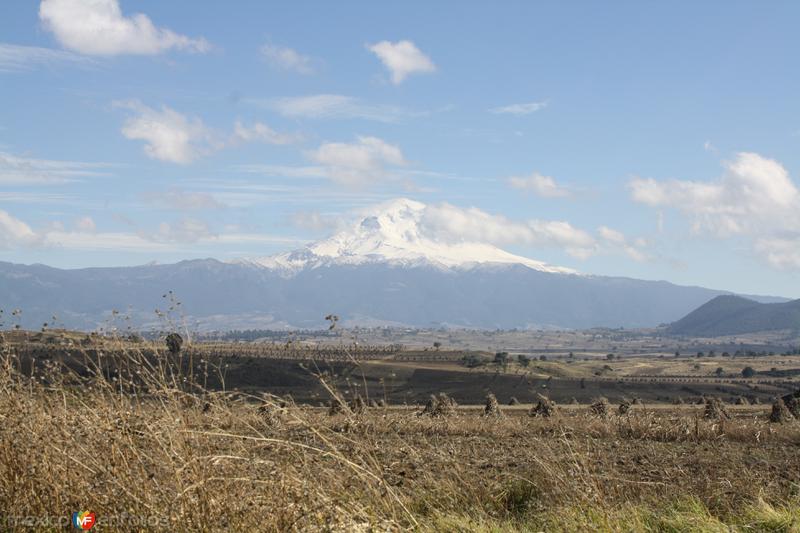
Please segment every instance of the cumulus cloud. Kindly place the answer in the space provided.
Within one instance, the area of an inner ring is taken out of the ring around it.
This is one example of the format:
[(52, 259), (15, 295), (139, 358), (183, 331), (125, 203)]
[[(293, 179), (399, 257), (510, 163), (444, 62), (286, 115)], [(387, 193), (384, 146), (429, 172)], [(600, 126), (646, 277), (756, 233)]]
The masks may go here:
[(630, 239), (621, 232), (606, 226), (600, 226), (595, 234), (576, 227), (567, 221), (531, 219), (525, 220), (514, 220), (502, 215), (492, 214), (475, 207), (463, 208), (446, 203), (425, 205), (420, 220), (420, 229), (425, 236), (444, 242), (481, 242), (493, 244), (497, 246), (518, 245), (544, 246), (557, 248), (578, 259), (584, 260), (599, 254), (623, 254), (638, 262), (651, 260), (650, 256), (646, 250), (648, 243), (643, 239)]
[(26, 71), (42, 66), (52, 66), (62, 64), (69, 64), (85, 66), (94, 64), (93, 60), (84, 56), (66, 51), (47, 48), (0, 43), (0, 73)]
[(227, 136), (206, 126), (200, 118), (187, 116), (164, 105), (160, 110), (149, 107), (138, 101), (115, 102), (117, 106), (131, 110), (134, 114), (127, 118), (121, 131), (127, 139), (145, 141), (144, 151), (150, 158), (181, 164), (188, 164), (200, 157), (207, 155), (223, 148), (245, 142), (265, 142), (271, 144), (286, 144), (298, 141), (301, 136), (290, 134), (281, 134), (259, 121), (248, 127), (238, 120), (235, 124), (233, 133)]
[(166, 106), (158, 110), (149, 107), (137, 101), (117, 103), (121, 106), (130, 109), (136, 114), (127, 119), (121, 131), (126, 138), (133, 140), (141, 140), (145, 142), (144, 151), (150, 158), (182, 164), (186, 164), (221, 147), (219, 142), (214, 140), (213, 132), (198, 118), (190, 118)]
[(403, 166), (407, 164), (399, 147), (388, 143), (376, 137), (360, 137), (353, 143), (327, 142), (322, 144), (318, 149), (310, 153), (309, 157), (324, 168), (325, 175), (337, 183), (349, 186), (362, 186), (380, 180), (388, 174), (388, 167)]
[(445, 203), (437, 205), (427, 205), (422, 220), (424, 228), (438, 239), (486, 242), (498, 245), (515, 244), (542, 245), (554, 246), (565, 249), (572, 256), (583, 259), (595, 253), (597, 246), (596, 240), (588, 233), (571, 225), (565, 221), (550, 221), (538, 220), (514, 221), (502, 215), (493, 215), (475, 207), (461, 208)]
[(52, 32), (61, 45), (76, 52), (88, 55), (109, 56), (125, 54), (146, 55), (156, 55), (172, 48), (196, 52), (207, 52), (211, 47), (204, 38), (192, 38), (176, 33), (171, 30), (155, 26), (148, 16), (140, 13), (127, 16), (123, 15), (118, 0), (42, 0), (39, 10), (39, 17), (45, 28)]
[(795, 264), (796, 254), (791, 252), (786, 243), (794, 243), (795, 249), (800, 247), (800, 189), (791, 179), (786, 169), (778, 162), (753, 153), (741, 152), (732, 161), (724, 163), (725, 171), (719, 180), (706, 182), (674, 180), (659, 181), (651, 178), (635, 178), (628, 184), (634, 201), (654, 207), (675, 209), (683, 213), (691, 222), (693, 231), (721, 237), (745, 236), (753, 240), (754, 250), (765, 257), (770, 264), (783, 268), (788, 268)]
[(368, 49), (378, 57), (391, 74), (391, 79), (394, 84), (401, 84), (410, 74), (425, 73), (431, 73), (436, 71), (436, 67), (429, 57), (419, 50), (413, 42), (405, 40), (394, 43), (385, 40), (375, 44), (368, 45)]
[(517, 189), (533, 192), (535, 194), (542, 197), (548, 198), (565, 197), (570, 196), (570, 191), (557, 183), (553, 177), (542, 175), (535, 171), (534, 173), (526, 177), (511, 177), (508, 181), (510, 186)]
[(35, 244), (39, 238), (29, 225), (13, 216), (4, 210), (0, 210), (0, 249), (4, 249)]
[(491, 113), (500, 114), (527, 115), (538, 111), (545, 108), (548, 104), (545, 100), (540, 102), (536, 102), (515, 104), (493, 108), (489, 110)]
[(293, 71), (302, 74), (313, 74), (312, 61), (310, 57), (302, 54), (291, 48), (283, 46), (274, 45), (269, 43), (262, 46), (260, 50), (261, 54), (271, 66), (285, 70)]

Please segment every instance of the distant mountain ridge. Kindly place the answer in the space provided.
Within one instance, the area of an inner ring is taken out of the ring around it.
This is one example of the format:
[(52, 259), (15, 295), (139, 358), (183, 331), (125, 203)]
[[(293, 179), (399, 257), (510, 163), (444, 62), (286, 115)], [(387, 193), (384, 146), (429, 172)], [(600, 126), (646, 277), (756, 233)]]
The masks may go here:
[[(651, 327), (673, 321), (726, 291), (679, 286), (666, 282), (589, 275), (509, 253), (488, 243), (459, 240), (444, 241), (431, 234), (425, 204), (400, 198), (365, 211), (361, 219), (330, 237), (294, 251), (265, 258), (222, 262), (212, 259), (184, 261), (175, 264), (65, 270), (39, 265), (20, 265), (0, 262), (0, 310), (23, 309), (20, 326), (37, 329), (46, 323), (82, 329), (167, 327), (154, 311), (165, 311), (170, 305), (162, 296), (172, 290), (180, 302), (190, 327), (202, 330), (316, 328), (325, 327), (324, 315), (336, 313), (344, 326), (382, 326), (496, 328), (530, 328)], [(12, 322), (6, 312), (4, 328)]]
[(668, 332), (677, 335), (702, 336), (712, 336), (735, 335), (765, 331), (790, 330), (800, 331), (800, 299), (781, 303), (762, 303), (738, 296), (730, 295), (721, 295), (704, 304), (668, 327)]

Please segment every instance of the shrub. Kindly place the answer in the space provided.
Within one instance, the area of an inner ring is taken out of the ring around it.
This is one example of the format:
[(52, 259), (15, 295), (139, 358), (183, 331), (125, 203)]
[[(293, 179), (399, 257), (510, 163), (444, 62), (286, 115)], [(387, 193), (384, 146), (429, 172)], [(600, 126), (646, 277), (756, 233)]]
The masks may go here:
[(182, 346), (183, 342), (183, 338), (177, 333), (174, 332), (167, 335), (165, 339), (166, 346), (171, 354), (176, 355), (181, 351)]
[(502, 413), (499, 404), (495, 395), (489, 392), (486, 397), (484, 411), (483, 416), (488, 417), (501, 417)]
[(533, 406), (529, 412), (529, 416), (536, 417), (543, 417), (548, 418), (554, 415), (556, 411), (556, 403), (543, 395), (537, 394), (538, 401), (536, 405)]

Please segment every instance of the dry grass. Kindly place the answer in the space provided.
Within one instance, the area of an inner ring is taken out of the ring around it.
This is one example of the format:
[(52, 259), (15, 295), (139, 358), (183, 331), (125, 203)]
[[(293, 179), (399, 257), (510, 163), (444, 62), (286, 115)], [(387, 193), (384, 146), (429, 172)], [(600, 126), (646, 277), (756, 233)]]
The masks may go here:
[(800, 476), (800, 424), (769, 424), (766, 409), (753, 415), (718, 421), (703, 419), (702, 408), (669, 410), (638, 406), (628, 415), (592, 416), (586, 408), (558, 410), (552, 417), (529, 418), (523, 405), (488, 423), (477, 407), (454, 409), (449, 417), (416, 417), (417, 409), (350, 406), (333, 389), (329, 392), (344, 409), (330, 417), (326, 408), (306, 407), (278, 397), (254, 397), (234, 392), (210, 392), (197, 385), (205, 374), (224, 371), (209, 367), (206, 361), (182, 361), (150, 346), (156, 358), (122, 345), (85, 358), (81, 375), (54, 364), (27, 365), (4, 343), (0, 369), (0, 511), (5, 516), (49, 516), (79, 509), (93, 510), (99, 518), (126, 513), (167, 517), (174, 531), (225, 529), (240, 531), (369, 531), (417, 529), (435, 531), (581, 530), (620, 531), (727, 531), (729, 526), (743, 531), (795, 531), (800, 525), (797, 502)]

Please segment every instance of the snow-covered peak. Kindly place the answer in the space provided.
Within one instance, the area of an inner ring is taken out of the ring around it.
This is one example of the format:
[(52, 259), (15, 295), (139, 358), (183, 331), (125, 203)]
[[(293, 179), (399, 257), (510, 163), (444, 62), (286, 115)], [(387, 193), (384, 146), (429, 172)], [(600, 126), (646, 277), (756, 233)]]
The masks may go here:
[(542, 262), (509, 253), (491, 244), (476, 242), (446, 242), (439, 240), (425, 232), (424, 220), (426, 205), (413, 200), (402, 198), (383, 203), (363, 211), (360, 218), (346, 230), (338, 232), (329, 238), (310, 244), (299, 250), (274, 256), (257, 259), (252, 262), (265, 267), (291, 271), (324, 265), (339, 264), (387, 263), (401, 265), (414, 265), (427, 264), (443, 268), (469, 268), (477, 265), (496, 264), (520, 264), (539, 271), (563, 273), (576, 273), (570, 269), (551, 266)]

